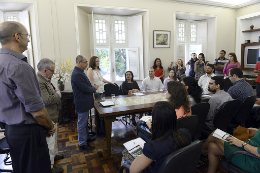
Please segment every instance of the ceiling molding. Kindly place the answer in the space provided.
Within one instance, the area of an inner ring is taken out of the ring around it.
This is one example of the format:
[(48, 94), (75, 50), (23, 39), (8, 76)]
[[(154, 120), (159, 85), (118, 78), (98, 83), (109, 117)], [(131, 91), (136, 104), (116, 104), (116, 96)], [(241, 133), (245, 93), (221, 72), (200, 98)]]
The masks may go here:
[(221, 7), (232, 8), (236, 9), (244, 7), (258, 3), (260, 3), (260, 1), (258, 0), (250, 0), (247, 2), (246, 2), (239, 4), (235, 5), (237, 4), (232, 4), (219, 2), (208, 0), (169, 0), (167, 1), (178, 2), (182, 2), (187, 3), (198, 4), (214, 6)]

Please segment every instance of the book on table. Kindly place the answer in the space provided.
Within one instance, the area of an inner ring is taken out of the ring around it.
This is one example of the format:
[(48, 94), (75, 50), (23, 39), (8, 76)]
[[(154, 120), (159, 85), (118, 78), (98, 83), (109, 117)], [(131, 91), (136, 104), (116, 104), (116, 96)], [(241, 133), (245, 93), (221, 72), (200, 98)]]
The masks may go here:
[(219, 129), (216, 129), (214, 133), (213, 132), (213, 136), (217, 138), (227, 142), (227, 138), (230, 137), (232, 137), (242, 142), (244, 142), (231, 135), (230, 134), (223, 131)]

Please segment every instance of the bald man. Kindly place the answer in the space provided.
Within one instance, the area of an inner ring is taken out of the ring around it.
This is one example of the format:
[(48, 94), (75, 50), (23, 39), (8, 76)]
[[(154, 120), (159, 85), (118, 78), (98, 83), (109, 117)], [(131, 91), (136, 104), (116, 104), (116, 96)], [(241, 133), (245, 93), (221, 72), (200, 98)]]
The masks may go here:
[(10, 152), (12, 159), (13, 172), (18, 173), (51, 173), (51, 166), (48, 148), (46, 141), (46, 135), (49, 136), (53, 135), (56, 130), (45, 108), (43, 101), (41, 97), (41, 93), (34, 69), (28, 64), (27, 59), (22, 53), (27, 49), (27, 45), (29, 41), (29, 35), (25, 27), (17, 22), (10, 21), (6, 22), (0, 23), (0, 42), (2, 45), (0, 52), (0, 122), (5, 123), (6, 127), (5, 135), (10, 148)]

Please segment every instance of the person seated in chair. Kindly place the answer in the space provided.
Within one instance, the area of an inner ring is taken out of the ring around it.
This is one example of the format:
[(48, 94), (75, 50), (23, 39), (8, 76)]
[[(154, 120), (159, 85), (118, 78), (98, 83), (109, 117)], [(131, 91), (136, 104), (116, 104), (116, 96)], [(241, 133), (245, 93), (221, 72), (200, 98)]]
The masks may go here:
[[(209, 136), (203, 145), (202, 149), (202, 153), (205, 154), (208, 152), (209, 165), (208, 169), (208, 173), (215, 173), (217, 169), (219, 162), (219, 156), (224, 156), (228, 159), (229, 155), (236, 151), (247, 151), (259, 157), (260, 157), (260, 130), (255, 128), (247, 128), (250, 129), (255, 135), (249, 140), (251, 141), (244, 142), (236, 139), (232, 137), (228, 137), (226, 142), (220, 139), (214, 137), (213, 134), (214, 132)], [(260, 160), (251, 157), (246, 155), (240, 154), (236, 154), (238, 155), (234, 155), (231, 159), (231, 163), (232, 163), (243, 170), (247, 172), (254, 173), (259, 173), (260, 171)]]
[(251, 85), (247, 82), (245, 81), (242, 70), (240, 68), (234, 67), (229, 70), (229, 78), (232, 83), (233, 83), (233, 87), (232, 85), (227, 92), (230, 94), (233, 99), (237, 99), (240, 100), (241, 104), (247, 97), (252, 96), (253, 96), (253, 89)]
[(158, 77), (155, 77), (155, 71), (152, 66), (151, 68), (150, 66), (149, 72), (149, 76), (145, 78), (142, 82), (142, 91), (151, 92), (163, 91), (164, 90), (164, 86), (161, 81)]
[(219, 76), (215, 76), (211, 78), (211, 79), (208, 86), (208, 91), (215, 93), (210, 99), (208, 103), (210, 104), (210, 108), (207, 116), (205, 129), (208, 130), (215, 130), (215, 128), (213, 122), (215, 116), (218, 110), (223, 103), (233, 100), (231, 96), (226, 92), (223, 90), (224, 86), (224, 81), (223, 77)]
[(214, 71), (214, 66), (211, 64), (207, 64), (205, 70), (206, 74), (201, 76), (199, 79), (198, 84), (203, 90), (203, 94), (209, 94), (210, 92), (208, 90), (208, 85), (211, 79), (211, 77), (217, 76), (213, 73)]
[[(133, 80), (134, 76), (132, 72), (133, 71), (127, 71), (125, 74), (125, 80), (121, 85), (122, 94), (125, 95), (132, 95), (132, 93), (135, 93), (140, 91), (140, 89), (136, 81)], [(136, 125), (135, 118), (135, 114), (133, 114), (132, 117), (132, 121), (133, 125)]]
[[(169, 102), (161, 101), (155, 104), (153, 108), (152, 115), (152, 137), (150, 142), (144, 144), (143, 154), (136, 158), (132, 163), (130, 167), (130, 172), (154, 173), (156, 173), (164, 160), (167, 156), (173, 152), (190, 144), (191, 142), (191, 137), (190, 132), (186, 129), (177, 129), (177, 119), (176, 112), (173, 106)], [(124, 159), (122, 157), (122, 162)]]
[(187, 77), (183, 78), (182, 82), (180, 83), (184, 84), (185, 87), (188, 93), (188, 95), (190, 103), (190, 107), (196, 104), (201, 103), (201, 100), (202, 90), (200, 86), (198, 86), (198, 83), (196, 79), (192, 77), (188, 76), (190, 77)]
[(189, 102), (188, 93), (184, 85), (181, 83), (177, 81), (169, 81), (167, 85), (166, 98), (171, 104), (174, 108), (176, 112), (177, 118), (177, 119), (180, 118), (191, 115), (191, 110)]
[(134, 81), (134, 76), (132, 72), (133, 71), (127, 71), (125, 74), (125, 80), (121, 85), (122, 94), (125, 95), (131, 95), (132, 93), (139, 92), (140, 90), (140, 89), (136, 81)]

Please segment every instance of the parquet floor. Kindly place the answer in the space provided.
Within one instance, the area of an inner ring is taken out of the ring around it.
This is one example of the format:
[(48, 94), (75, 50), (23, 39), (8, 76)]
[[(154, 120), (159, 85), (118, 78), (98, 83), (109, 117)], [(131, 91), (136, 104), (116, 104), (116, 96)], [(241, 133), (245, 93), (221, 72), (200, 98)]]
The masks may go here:
[[(64, 153), (65, 158), (56, 162), (55, 161), (55, 166), (64, 168), (64, 173), (117, 173), (119, 169), (121, 162), (122, 155), (121, 153), (123, 149), (123, 143), (124, 143), (132, 139), (136, 138), (135, 132), (135, 128), (130, 125), (125, 126), (124, 124), (119, 121), (113, 122), (112, 127), (112, 156), (108, 157), (106, 153), (106, 140), (105, 135), (95, 135), (96, 140), (89, 145), (96, 146), (94, 150), (86, 152), (81, 152), (78, 147), (77, 132), (77, 126), (76, 120), (73, 120), (71, 124), (67, 124), (59, 125), (58, 140), (58, 153)], [(207, 173), (207, 165), (205, 165), (200, 168), (196, 170), (196, 173)], [(217, 173), (221, 173), (223, 170), (220, 166)]]

